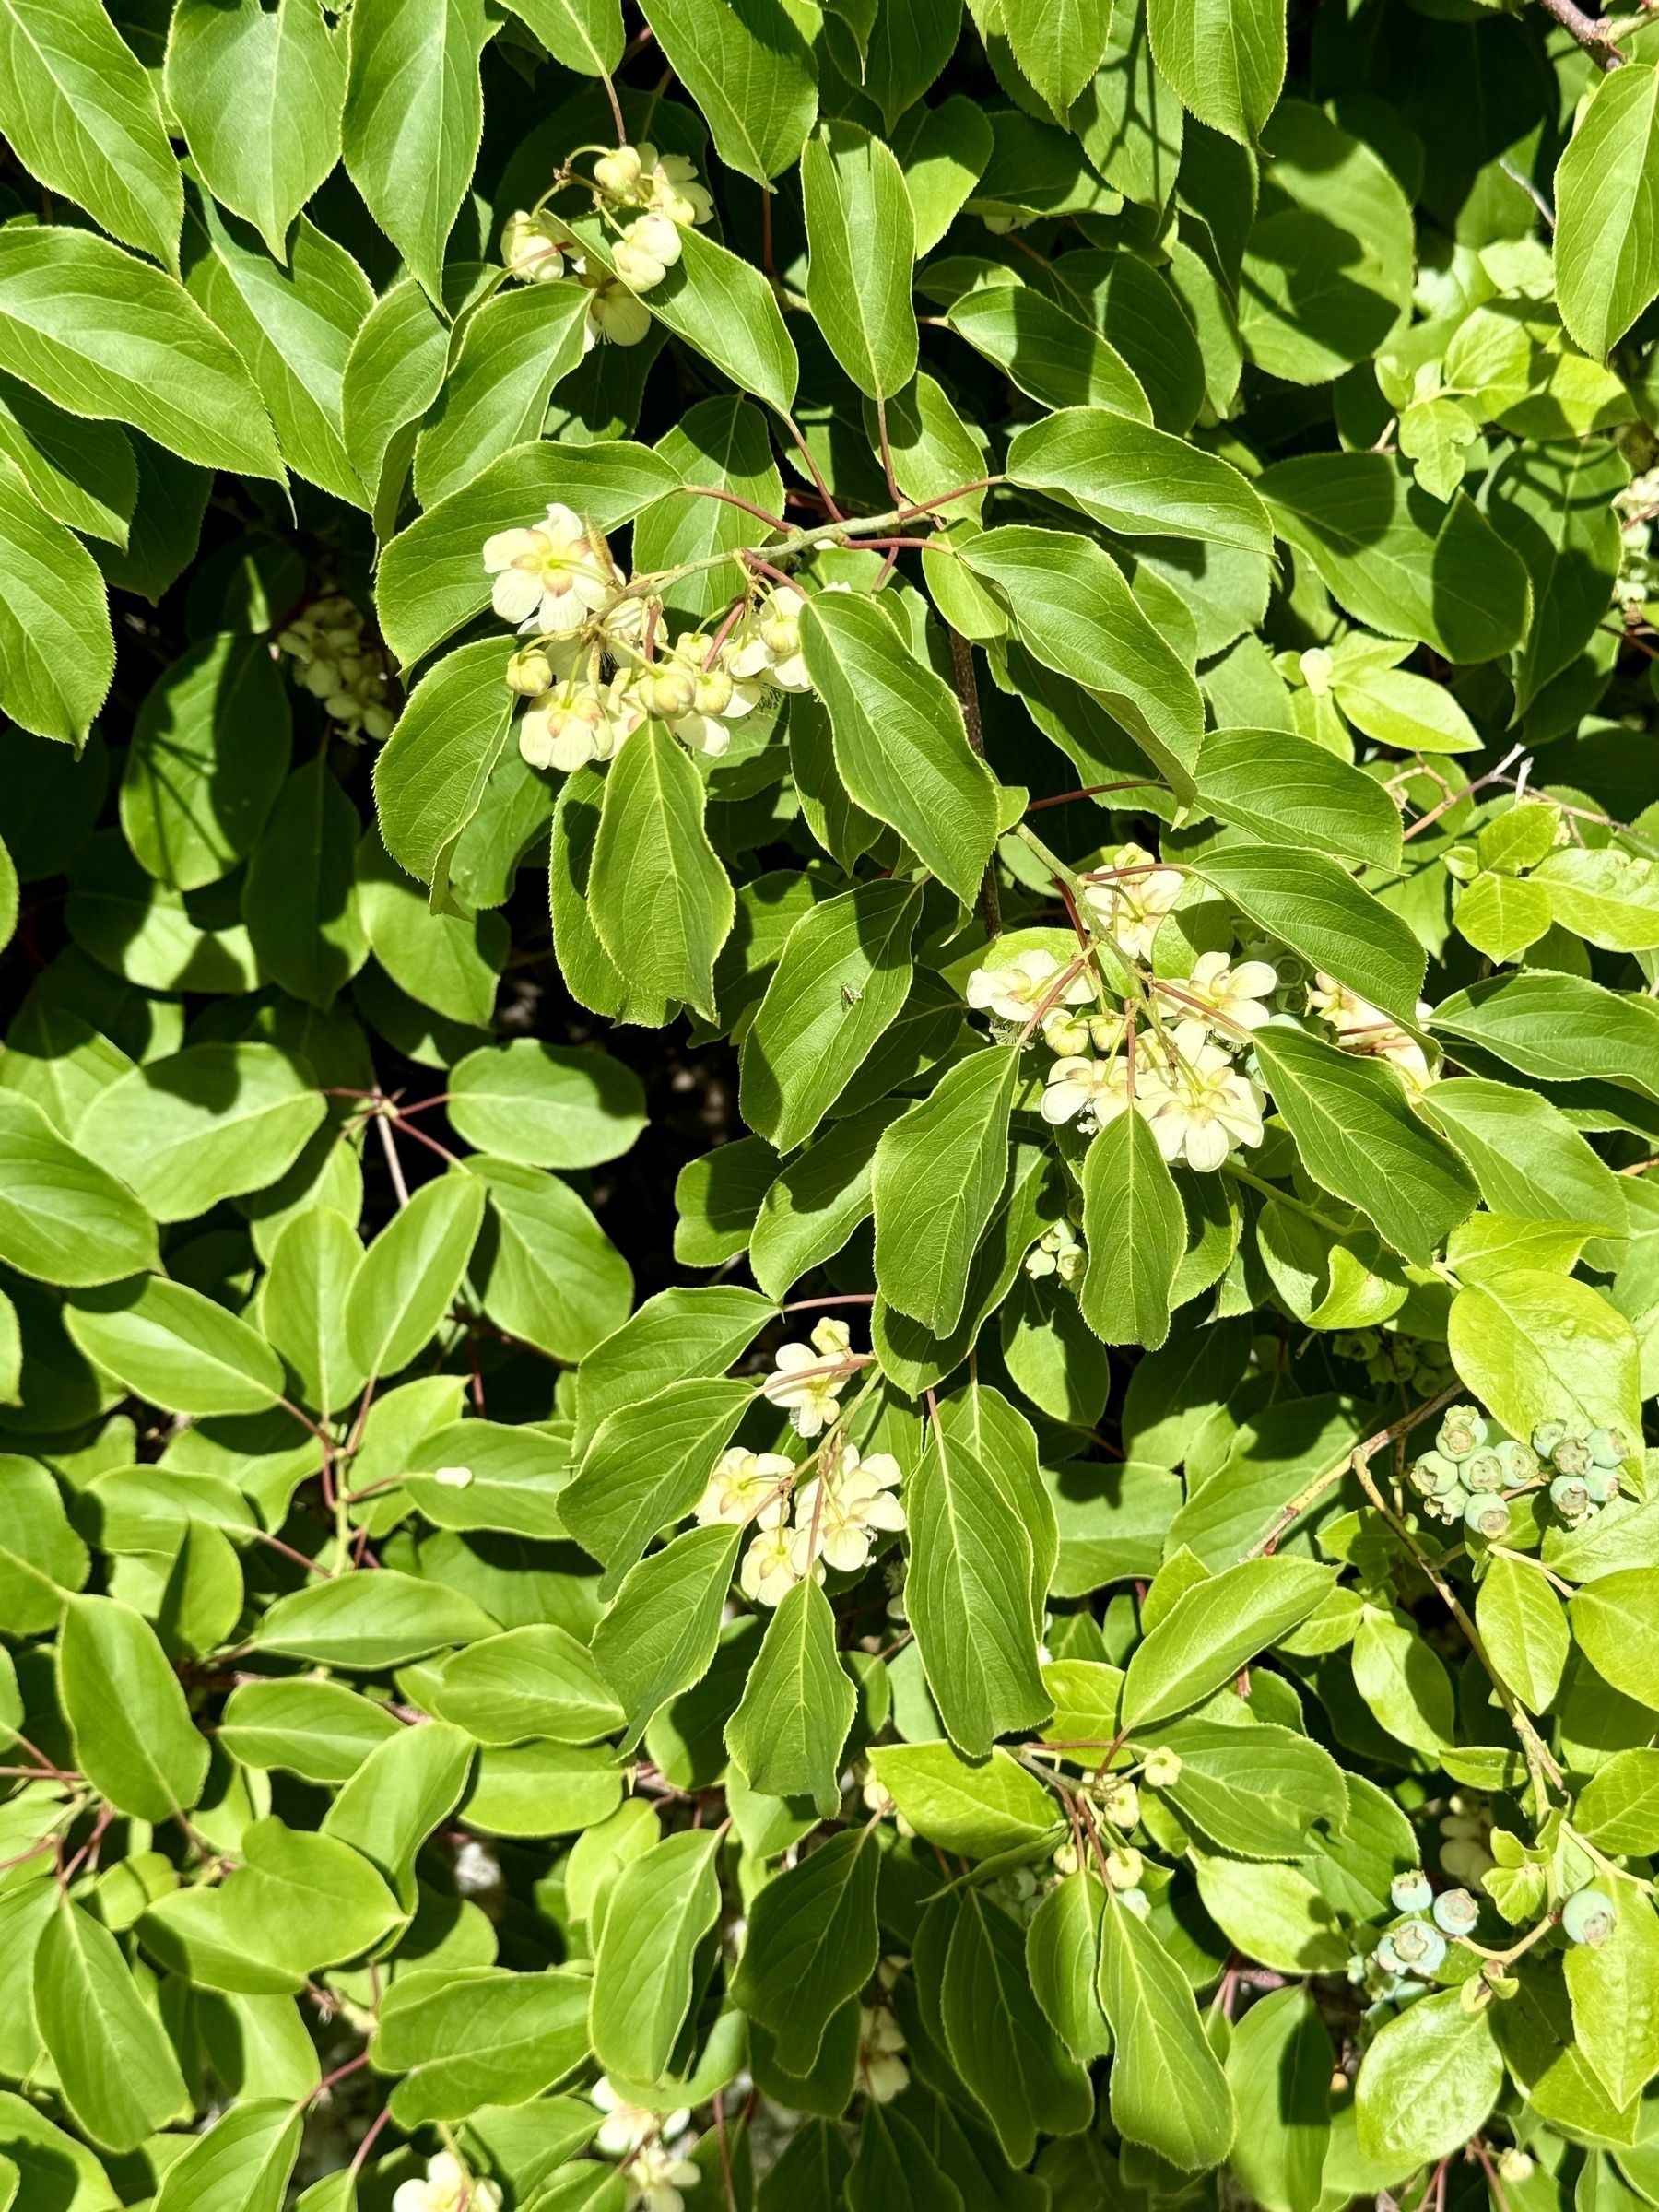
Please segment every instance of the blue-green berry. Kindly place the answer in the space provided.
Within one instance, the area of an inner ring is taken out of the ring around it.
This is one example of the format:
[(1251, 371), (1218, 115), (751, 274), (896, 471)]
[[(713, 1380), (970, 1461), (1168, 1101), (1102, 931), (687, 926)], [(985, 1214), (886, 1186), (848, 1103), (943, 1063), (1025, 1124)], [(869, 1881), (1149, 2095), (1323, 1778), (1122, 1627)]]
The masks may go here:
[(1557, 1477), (1549, 1486), (1550, 1500), (1557, 1511), (1569, 1522), (1575, 1523), (1583, 1519), (1592, 1502), (1586, 1482), (1583, 1477), (1562, 1474)]
[(1535, 1428), (1531, 1438), (1533, 1449), (1541, 1459), (1548, 1459), (1567, 1433), (1565, 1424), (1558, 1420), (1540, 1422)]
[(1512, 1524), (1511, 1508), (1504, 1499), (1487, 1493), (1477, 1493), (1471, 1496), (1464, 1514), (1465, 1526), (1490, 1541), (1499, 1541), (1510, 1533)]
[(1484, 1448), (1470, 1456), (1461, 1466), (1460, 1475), (1465, 1487), (1474, 1493), (1498, 1493), (1507, 1486), (1507, 1469), (1498, 1450)]
[(1389, 1932), (1387, 1939), (1395, 1958), (1402, 1962), (1406, 1971), (1421, 1975), (1433, 1974), (1444, 1959), (1447, 1947), (1445, 1937), (1426, 1920), (1413, 1919), (1402, 1923)]
[(1396, 1875), (1391, 1882), (1390, 1896), (1394, 1909), (1399, 1912), (1413, 1913), (1428, 1911), (1433, 1900), (1433, 1890), (1424, 1872), (1419, 1868)]
[(1434, 1900), (1433, 1917), (1438, 1927), (1448, 1936), (1465, 1936), (1473, 1932), (1479, 1919), (1479, 1904), (1469, 1891), (1461, 1888), (1444, 1891)]
[(1618, 1468), (1629, 1454), (1628, 1440), (1621, 1430), (1610, 1426), (1594, 1429), (1585, 1440), (1593, 1463), (1599, 1467)]
[(1588, 1496), (1592, 1503), (1601, 1505), (1608, 1502), (1619, 1493), (1619, 1473), (1616, 1467), (1593, 1465), (1583, 1478)]
[(1559, 1473), (1581, 1477), (1587, 1472), (1592, 1463), (1588, 1443), (1582, 1437), (1565, 1436), (1556, 1446), (1551, 1455), (1553, 1465)]
[(1459, 1470), (1456, 1464), (1435, 1450), (1421, 1455), (1410, 1467), (1409, 1477), (1413, 1488), (1425, 1497), (1447, 1494), (1459, 1484)]
[(1517, 1439), (1506, 1439), (1495, 1447), (1497, 1454), (1503, 1465), (1507, 1478), (1505, 1487), (1513, 1487), (1535, 1480), (1540, 1470), (1537, 1455)]
[(1440, 1451), (1455, 1461), (1464, 1461), (1487, 1441), (1488, 1425), (1477, 1407), (1456, 1405), (1447, 1411), (1438, 1434), (1437, 1444)]
[(1571, 1942), (1595, 1947), (1605, 1942), (1617, 1925), (1618, 1916), (1616, 1907), (1604, 1892), (1588, 1887), (1570, 1897), (1562, 1910), (1561, 1926)]

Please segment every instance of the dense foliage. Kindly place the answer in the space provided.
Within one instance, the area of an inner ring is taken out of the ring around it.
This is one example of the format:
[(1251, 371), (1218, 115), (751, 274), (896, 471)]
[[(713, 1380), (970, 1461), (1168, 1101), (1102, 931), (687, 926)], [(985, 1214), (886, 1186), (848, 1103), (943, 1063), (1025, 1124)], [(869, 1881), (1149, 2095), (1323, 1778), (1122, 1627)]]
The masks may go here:
[(0, 0), (0, 819), (6, 933), (0, 1163), (0, 2212), (1165, 2212), (1178, 2205), (1630, 2212), (1659, 2204), (1659, 1470), (1642, 1406), (1659, 1388), (1659, 18), (1529, 1), (1142, 0)]

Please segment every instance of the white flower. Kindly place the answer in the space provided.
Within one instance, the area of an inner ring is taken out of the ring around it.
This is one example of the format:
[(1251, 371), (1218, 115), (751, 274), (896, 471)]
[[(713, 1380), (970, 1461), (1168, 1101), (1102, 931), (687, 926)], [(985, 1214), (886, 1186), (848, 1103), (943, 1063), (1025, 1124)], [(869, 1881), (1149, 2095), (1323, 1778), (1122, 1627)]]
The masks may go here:
[(851, 1333), (849, 1325), (841, 1320), (826, 1316), (814, 1324), (809, 1340), (814, 1348), (826, 1358), (844, 1358), (851, 1354)]
[(561, 234), (547, 217), (531, 214), (521, 209), (510, 216), (503, 229), (501, 242), (502, 258), (510, 276), (524, 283), (554, 281), (564, 275), (564, 241)]
[[(801, 1578), (793, 1562), (791, 1534), (784, 1524), (784, 1502), (781, 1500), (759, 1512), (758, 1532), (747, 1550), (739, 1573), (739, 1587), (752, 1602), (774, 1608)], [(822, 1581), (822, 1567), (815, 1567), (815, 1579)]]
[(1053, 1225), (1029, 1252), (1024, 1262), (1025, 1271), (1034, 1280), (1057, 1273), (1062, 1281), (1070, 1282), (1085, 1264), (1086, 1254), (1069, 1221), (1063, 1219)]
[(1310, 692), (1316, 697), (1326, 696), (1331, 690), (1335, 664), (1331, 654), (1323, 648), (1314, 647), (1302, 652), (1300, 656), (1300, 667), (1303, 682)]
[(1414, 1098), (1419, 1097), (1439, 1079), (1439, 1067), (1430, 1064), (1422, 1046), (1414, 1040), (1402, 1035), (1395, 1041), (1378, 1047), (1376, 1056), (1385, 1059), (1399, 1074), (1408, 1094)]
[(552, 502), (542, 524), (527, 529), (511, 529), (492, 535), (483, 547), (483, 565), (495, 578), (491, 600), (497, 614), (524, 631), (559, 635), (579, 629), (624, 582), (605, 544), (567, 505)]
[(1189, 978), (1169, 980), (1168, 987), (1159, 986), (1159, 995), (1179, 1018), (1191, 1018), (1194, 1000), (1233, 1030), (1254, 1030), (1270, 1019), (1271, 1009), (1264, 1001), (1278, 988), (1277, 971), (1266, 961), (1246, 960), (1234, 967), (1226, 953), (1212, 950), (1196, 959)]
[(584, 265), (579, 273), (590, 292), (587, 313), (587, 327), (593, 337), (625, 347), (638, 345), (649, 335), (652, 324), (651, 312), (623, 281), (600, 267), (590, 269)]
[(971, 971), (964, 993), (969, 1006), (977, 1011), (988, 1011), (1001, 1020), (1023, 1026), (1051, 993), (1054, 1009), (1086, 1004), (1094, 996), (1092, 986), (1082, 973), (1074, 974), (1056, 993), (1055, 983), (1064, 971), (1063, 964), (1049, 951), (1037, 947), (1021, 952), (1006, 965)]
[(684, 2108), (661, 2116), (645, 2108), (636, 2107), (625, 2101), (606, 2077), (601, 2075), (588, 2093), (591, 2101), (607, 2116), (594, 2137), (596, 2147), (608, 2157), (618, 2158), (632, 2154), (657, 2134), (672, 2136), (687, 2127), (690, 2112)]
[(1237, 1071), (1228, 1052), (1207, 1041), (1201, 1022), (1181, 1023), (1173, 1032), (1173, 1051), (1169, 1064), (1159, 1071), (1162, 1096), (1144, 1105), (1162, 1157), (1172, 1163), (1183, 1159), (1195, 1171), (1218, 1171), (1235, 1146), (1261, 1144), (1263, 1095), (1257, 1086)]
[(798, 1579), (816, 1556), (841, 1571), (856, 1571), (867, 1563), (877, 1530), (901, 1531), (906, 1524), (903, 1508), (893, 1492), (900, 1481), (900, 1465), (890, 1454), (876, 1453), (863, 1460), (855, 1447), (845, 1445), (827, 1462), (821, 1474), (796, 1493), (790, 1559)]
[(425, 2179), (412, 2178), (399, 2184), (393, 2196), (393, 2212), (499, 2212), (503, 2194), (496, 2183), (473, 2177), (458, 2159), (444, 2150), (428, 2160)]
[(657, 155), (655, 148), (647, 144), (641, 148), (643, 171), (639, 189), (649, 206), (682, 227), (706, 224), (712, 218), (714, 203), (704, 186), (695, 182), (699, 174), (696, 164), (686, 156), (675, 154)]
[(681, 258), (680, 230), (666, 215), (650, 211), (628, 225), (611, 253), (616, 273), (632, 290), (642, 293), (661, 282), (668, 268)]
[[(1386, 1060), (1396, 1068), (1409, 1094), (1418, 1096), (1438, 1079), (1438, 1067), (1430, 1064), (1422, 1046), (1384, 1012), (1370, 1004), (1324, 972), (1319, 972), (1308, 993), (1311, 1006), (1334, 1025), (1341, 1049)], [(1426, 1001), (1418, 1001), (1417, 1011), (1419, 1021), (1427, 1021), (1433, 1010)]]
[(1042, 1018), (1041, 1033), (1045, 1043), (1059, 1056), (1087, 1055), (1092, 1046), (1095, 1051), (1109, 1057), (1123, 1041), (1125, 1025), (1122, 1016), (1093, 1013), (1086, 1015), (1056, 1006)]
[(700, 2183), (700, 2170), (682, 2155), (687, 2142), (670, 2146), (659, 2140), (644, 2145), (618, 2170), (629, 2193), (625, 2201), (629, 2212), (684, 2212), (683, 2190)]
[(800, 641), (799, 618), (806, 604), (804, 594), (794, 585), (776, 585), (732, 638), (726, 663), (735, 679), (766, 678), (786, 691), (802, 691), (811, 688)]
[(1120, 847), (1112, 862), (1113, 868), (1141, 871), (1107, 883), (1086, 885), (1083, 900), (1124, 953), (1139, 958), (1149, 957), (1159, 925), (1181, 897), (1184, 878), (1179, 872), (1156, 865), (1154, 856), (1135, 843)]
[(807, 1439), (817, 1436), (836, 1417), (838, 1397), (848, 1379), (847, 1371), (838, 1371), (840, 1359), (829, 1359), (804, 1344), (784, 1343), (775, 1354), (776, 1372), (764, 1381), (763, 1393), (771, 1403), (790, 1411), (796, 1432)]
[(735, 1446), (723, 1453), (712, 1473), (696, 1514), (699, 1524), (746, 1523), (769, 1500), (778, 1497), (780, 1479), (792, 1474), (794, 1463), (780, 1453), (755, 1453)]
[(641, 151), (631, 145), (623, 145), (615, 151), (599, 157), (594, 162), (594, 176), (601, 190), (612, 197), (622, 198), (631, 195), (639, 182), (643, 166)]
[(893, 2012), (885, 2006), (874, 2008), (861, 2005), (857, 2067), (859, 2087), (878, 2104), (889, 2101), (904, 2089), (910, 2079), (908, 2068), (898, 2054), (906, 2049), (905, 2038)]
[[(1045, 1121), (1057, 1125), (1081, 1115), (1084, 1126), (1103, 1124), (1124, 1112), (1128, 1102), (1126, 1060), (1118, 1056), (1106, 1061), (1070, 1055), (1057, 1060), (1050, 1066), (1041, 1111)], [(1144, 1062), (1136, 1069), (1137, 1096), (1145, 1092), (1147, 1083), (1157, 1088), (1157, 1075), (1146, 1068)]]
[(594, 759), (608, 759), (614, 755), (619, 738), (608, 712), (606, 694), (595, 686), (570, 680), (534, 699), (518, 724), (520, 753), (530, 765), (570, 772)]

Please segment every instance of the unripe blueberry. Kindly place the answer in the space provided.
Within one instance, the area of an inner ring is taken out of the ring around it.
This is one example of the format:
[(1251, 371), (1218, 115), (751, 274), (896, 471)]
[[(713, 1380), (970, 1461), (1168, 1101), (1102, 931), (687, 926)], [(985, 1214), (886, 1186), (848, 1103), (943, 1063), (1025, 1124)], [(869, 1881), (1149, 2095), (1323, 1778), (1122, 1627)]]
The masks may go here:
[(1531, 1439), (1533, 1450), (1542, 1458), (1548, 1458), (1567, 1433), (1565, 1424), (1555, 1420), (1539, 1423), (1535, 1429)]
[(1422, 1454), (1409, 1469), (1409, 1479), (1414, 1489), (1423, 1496), (1444, 1495), (1458, 1485), (1459, 1472), (1456, 1464), (1437, 1451), (1431, 1451)]
[(1471, 1492), (1494, 1493), (1500, 1491), (1506, 1487), (1506, 1469), (1499, 1452), (1489, 1448), (1484, 1448), (1469, 1457), (1461, 1467), (1461, 1480)]
[(1454, 1406), (1445, 1414), (1437, 1439), (1438, 1448), (1448, 1457), (1460, 1462), (1465, 1459), (1486, 1441), (1488, 1431), (1486, 1421), (1477, 1409), (1467, 1406)]
[(1414, 1913), (1428, 1910), (1433, 1901), (1433, 1890), (1424, 1872), (1419, 1868), (1397, 1875), (1392, 1880), (1390, 1891), (1392, 1903), (1397, 1912)]
[(1363, 1363), (1374, 1357), (1378, 1349), (1378, 1340), (1375, 1333), (1369, 1330), (1342, 1332), (1334, 1337), (1332, 1348), (1336, 1357)]
[(1408, 1971), (1423, 1975), (1434, 1973), (1444, 1959), (1447, 1947), (1444, 1936), (1427, 1921), (1414, 1919), (1404, 1922), (1389, 1932), (1388, 1940), (1394, 1955)]
[(1604, 1892), (1588, 1887), (1569, 1898), (1562, 1911), (1561, 1925), (1571, 1942), (1595, 1947), (1605, 1942), (1616, 1927), (1618, 1917), (1616, 1907)]
[(1599, 1467), (1617, 1468), (1628, 1455), (1629, 1446), (1623, 1430), (1613, 1427), (1602, 1427), (1593, 1430), (1585, 1440), (1593, 1463)]
[(1601, 1505), (1607, 1503), (1619, 1493), (1619, 1475), (1617, 1468), (1593, 1465), (1583, 1478), (1588, 1496), (1593, 1504)]
[(1446, 1492), (1425, 1501), (1425, 1511), (1451, 1525), (1462, 1520), (1470, 1500), (1470, 1494), (1459, 1483)]
[(1384, 1972), (1393, 1975), (1398, 1975), (1406, 1971), (1405, 1964), (1394, 1949), (1391, 1934), (1385, 1934), (1379, 1941), (1373, 1954), (1373, 1963)]
[(1503, 1465), (1506, 1477), (1506, 1487), (1512, 1487), (1535, 1480), (1539, 1474), (1539, 1464), (1536, 1454), (1519, 1440), (1507, 1439), (1495, 1447), (1497, 1454)]
[(1558, 1512), (1569, 1522), (1578, 1522), (1583, 1518), (1592, 1501), (1583, 1477), (1562, 1474), (1557, 1477), (1549, 1486), (1550, 1500)]
[(1592, 1463), (1588, 1445), (1582, 1438), (1565, 1435), (1556, 1446), (1551, 1455), (1553, 1464), (1559, 1473), (1576, 1477), (1583, 1477)]
[(1450, 1936), (1471, 1934), (1479, 1920), (1479, 1907), (1476, 1899), (1465, 1889), (1456, 1888), (1443, 1892), (1435, 1899), (1432, 1910), (1434, 1921), (1442, 1933)]
[(1512, 1524), (1511, 1508), (1504, 1499), (1488, 1494), (1471, 1495), (1464, 1515), (1465, 1526), (1490, 1541), (1500, 1541), (1510, 1533)]

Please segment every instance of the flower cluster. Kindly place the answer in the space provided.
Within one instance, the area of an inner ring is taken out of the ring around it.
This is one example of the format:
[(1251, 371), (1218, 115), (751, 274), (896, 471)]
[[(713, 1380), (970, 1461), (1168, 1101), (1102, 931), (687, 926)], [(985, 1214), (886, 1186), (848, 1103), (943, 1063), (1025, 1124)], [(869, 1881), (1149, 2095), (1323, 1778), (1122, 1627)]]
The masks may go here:
[(844, 1323), (828, 1317), (816, 1324), (807, 1345), (789, 1341), (779, 1347), (774, 1356), (774, 1372), (764, 1381), (763, 1391), (770, 1403), (790, 1412), (795, 1432), (809, 1440), (822, 1432), (837, 1417), (839, 1395), (854, 1371), (850, 1331)]
[(606, 2115), (595, 2134), (594, 2147), (619, 2162), (619, 2176), (627, 2193), (624, 2201), (630, 2212), (684, 2212), (682, 2190), (701, 2181), (700, 2171), (687, 2156), (694, 2139), (686, 2133), (690, 2114), (684, 2107), (663, 2114), (626, 2103), (606, 2077), (601, 2076), (589, 2091), (590, 2100)]
[(551, 282), (570, 272), (589, 292), (585, 341), (589, 348), (599, 337), (626, 347), (641, 343), (648, 334), (652, 318), (638, 296), (655, 288), (682, 255), (682, 231), (712, 221), (714, 206), (691, 160), (645, 145), (621, 147), (595, 160), (592, 183), (595, 208), (615, 236), (609, 267), (578, 248), (559, 218), (545, 212), (513, 211), (503, 228), (500, 252), (509, 276), (524, 283)]
[(808, 1573), (821, 1582), (826, 1565), (843, 1572), (856, 1572), (866, 1564), (881, 1533), (902, 1531), (906, 1516), (895, 1492), (901, 1478), (898, 1462), (887, 1453), (862, 1454), (843, 1441), (825, 1453), (819, 1473), (793, 1492), (794, 1525), (786, 1525), (790, 1500), (779, 1495), (756, 1513), (758, 1527), (739, 1572), (739, 1586), (752, 1601), (773, 1607)]
[(386, 703), (391, 665), (384, 651), (365, 636), (366, 620), (361, 609), (345, 594), (332, 594), (311, 604), (277, 635), (278, 649), (299, 664), (299, 680), (305, 689), (322, 700), (326, 713), (338, 726), (336, 734), (354, 744), (365, 736), (379, 742), (390, 737), (395, 718)]
[(1063, 1219), (1048, 1230), (1028, 1253), (1024, 1262), (1025, 1273), (1035, 1281), (1054, 1274), (1064, 1283), (1071, 1283), (1085, 1266), (1087, 1254), (1069, 1221)]
[(858, 2088), (876, 2103), (888, 2103), (908, 2086), (911, 2074), (900, 2054), (906, 2048), (906, 2040), (893, 2011), (886, 2004), (874, 2006), (860, 2004), (857, 2078)]
[(392, 2196), (393, 2212), (500, 2212), (503, 2193), (498, 2183), (473, 2176), (458, 2158), (446, 2149), (428, 2159), (425, 2178), (413, 2177), (400, 2183)]
[(1641, 618), (1646, 602), (1659, 595), (1659, 579), (1653, 567), (1653, 523), (1659, 511), (1659, 467), (1639, 473), (1624, 489), (1613, 495), (1612, 505), (1620, 521), (1621, 568), (1613, 588), (1613, 598), (1627, 620)]
[(1156, 1037), (1137, 1035), (1132, 1084), (1127, 1053), (1101, 1060), (1066, 1054), (1050, 1067), (1041, 1110), (1045, 1119), (1055, 1124), (1078, 1117), (1083, 1127), (1100, 1126), (1133, 1106), (1149, 1124), (1161, 1154), (1171, 1164), (1182, 1161), (1200, 1172), (1218, 1170), (1235, 1147), (1262, 1144), (1265, 1096), (1259, 1084), (1238, 1069), (1226, 1047), (1211, 1041), (1204, 1022), (1185, 1019)]
[(1091, 917), (1126, 956), (1143, 960), (1151, 958), (1153, 943), (1162, 920), (1176, 906), (1185, 884), (1182, 872), (1159, 865), (1151, 853), (1131, 842), (1116, 851), (1105, 881), (1087, 885), (1082, 897)]
[[(1358, 1054), (1382, 1059), (1396, 1069), (1410, 1094), (1420, 1095), (1438, 1078), (1439, 1068), (1430, 1065), (1422, 1046), (1382, 1011), (1365, 1001), (1322, 971), (1308, 991), (1310, 1006), (1332, 1025), (1339, 1049)], [(1427, 1020), (1432, 1010), (1427, 1002), (1418, 1002), (1418, 1020)]]

